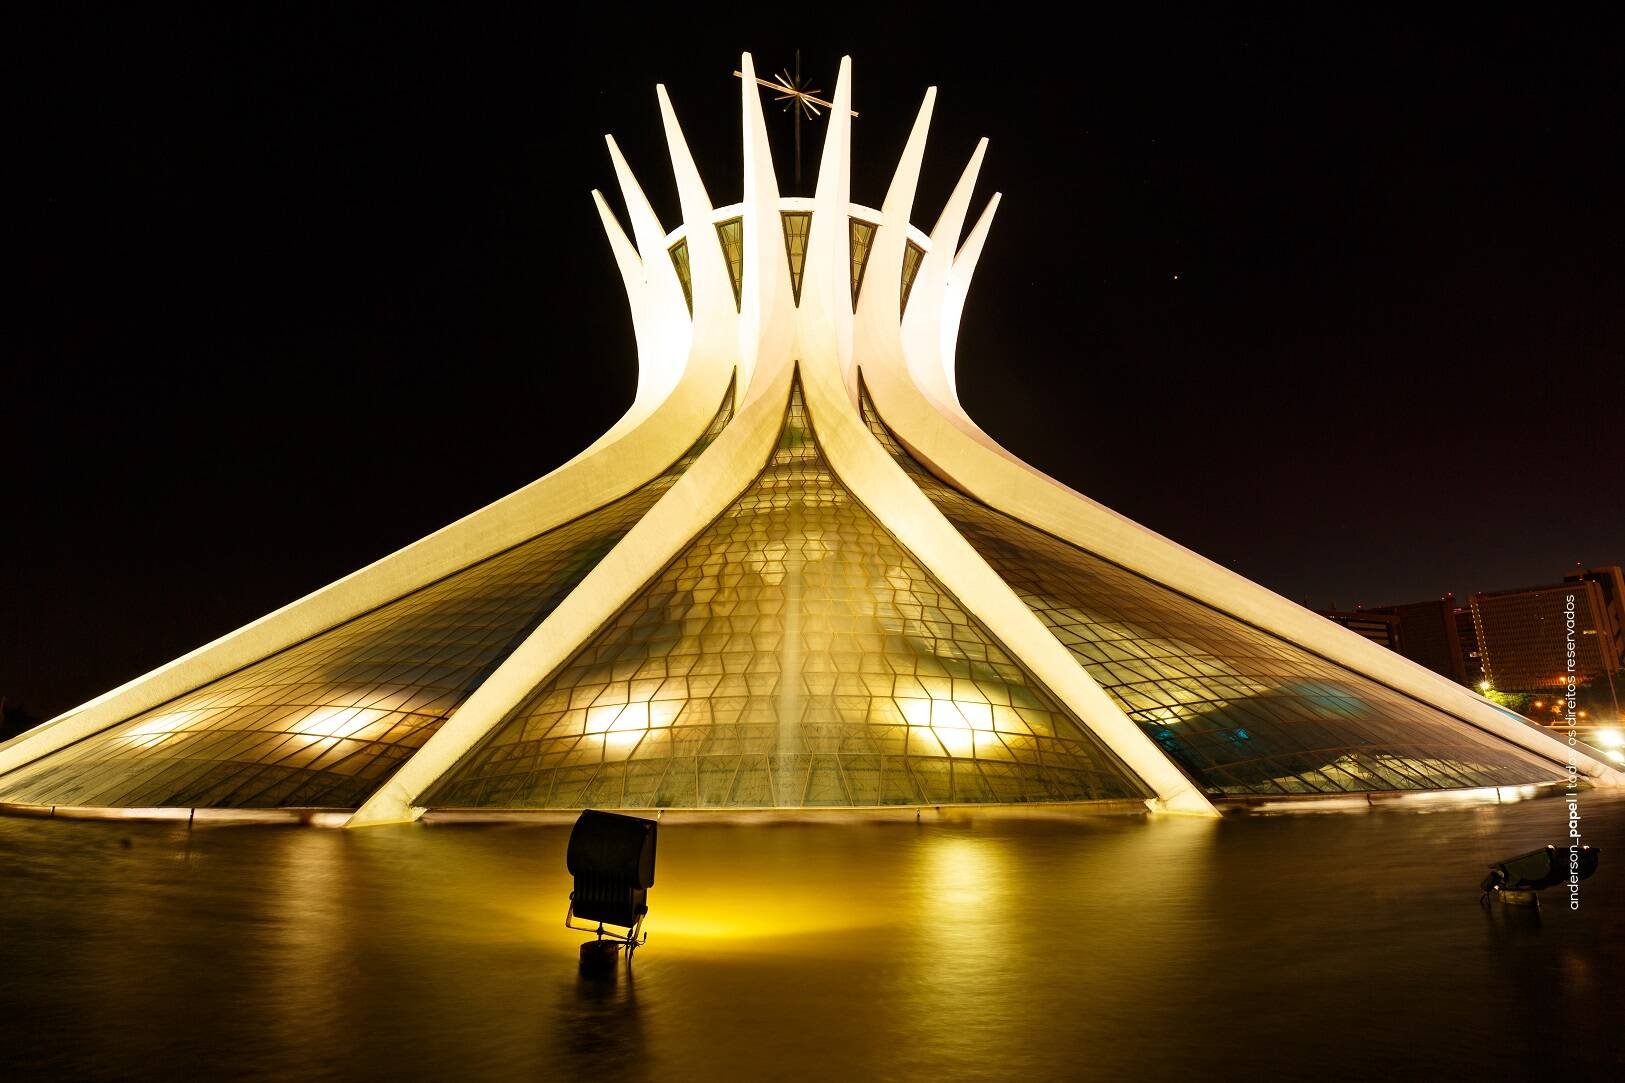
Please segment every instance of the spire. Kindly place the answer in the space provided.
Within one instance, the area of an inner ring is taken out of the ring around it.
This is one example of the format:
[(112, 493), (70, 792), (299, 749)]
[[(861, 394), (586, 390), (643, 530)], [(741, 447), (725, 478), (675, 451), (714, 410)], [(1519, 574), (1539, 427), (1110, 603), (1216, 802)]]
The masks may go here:
[(882, 205), (880, 220), (871, 244), (862, 292), (859, 298), (855, 322), (857, 339), (864, 343), (864, 356), (858, 359), (860, 364), (886, 363), (901, 368), (903, 354), (899, 322), (903, 260), (908, 242), (909, 218), (921, 169), (937, 89), (933, 86), (926, 91)]
[(684, 255), (689, 268), (695, 348), (727, 352), (731, 356), (735, 348), (736, 330), (734, 324), (736, 310), (728, 268), (712, 222), (713, 210), (710, 198), (690, 152), (674, 109), (664, 86), (657, 84), (656, 91), (679, 198), (686, 244)]
[(751, 54), (743, 52), (740, 63), (741, 114), (743, 153), (743, 269), (739, 331), (739, 351), (741, 372), (749, 387), (759, 365), (765, 361), (787, 362), (793, 330), (781, 316), (792, 299), (779, 212), (780, 197)]
[(962, 412), (957, 393), (955, 354), (959, 327), (967, 292), (1001, 197), (996, 191), (987, 204), (953, 262), (943, 296), (941, 330), (941, 365), (948, 389), (950, 405)]
[[(853, 345), (849, 208), (850, 201), (851, 117), (851, 57), (842, 58), (819, 167), (801, 297), (802, 325), (833, 336), (834, 357), (843, 375), (850, 371)], [(811, 344), (805, 343), (800, 351), (805, 354)]]
[(643, 289), (637, 331), (640, 354), (638, 400), (646, 402), (661, 399), (676, 385), (687, 359), (690, 329), (687, 308), (675, 267), (665, 251), (665, 233), (650, 203), (613, 137), (606, 133), (605, 140), (629, 216), (642, 265)]

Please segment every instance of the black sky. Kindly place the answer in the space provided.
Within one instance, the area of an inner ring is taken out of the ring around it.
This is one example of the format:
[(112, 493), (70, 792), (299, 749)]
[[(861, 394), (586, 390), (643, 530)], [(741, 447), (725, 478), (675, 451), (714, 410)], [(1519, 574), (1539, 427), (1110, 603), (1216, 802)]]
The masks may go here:
[(0, 397), (6, 411), (0, 693), (40, 715), (64, 709), (385, 554), (545, 473), (597, 436), (630, 401), (636, 370), (623, 296), (587, 192), (615, 187), (601, 136), (614, 131), (668, 225), (676, 221), (652, 84), (666, 82), (718, 204), (738, 195), (737, 52), (777, 70), (799, 45), (808, 71), (827, 89), (841, 53), (855, 57), (855, 200), (877, 205), (925, 85), (941, 88), (915, 221), (927, 229), (979, 135), (992, 138), (977, 199), (1006, 194), (969, 301), (959, 349), (961, 398), (984, 427), (1025, 459), (1129, 516), (1299, 601), (1376, 604), (1550, 579), (1571, 564), (1625, 561), (1619, 369), (1625, 358), (1625, 104), (1618, 20), (1600, 13), (1423, 21), (1330, 12), (1275, 18), (1175, 14), (1047, 26), (1015, 10), (922, 34), (927, 17), (869, 8), (840, 36), (806, 28), (846, 20), (822, 10), (771, 26), (762, 7), (703, 9), (704, 32), (604, 4), (601, 17), (466, 13), (465, 7), (216, 7), (137, 12), (60, 7), (9, 34), (10, 299)]

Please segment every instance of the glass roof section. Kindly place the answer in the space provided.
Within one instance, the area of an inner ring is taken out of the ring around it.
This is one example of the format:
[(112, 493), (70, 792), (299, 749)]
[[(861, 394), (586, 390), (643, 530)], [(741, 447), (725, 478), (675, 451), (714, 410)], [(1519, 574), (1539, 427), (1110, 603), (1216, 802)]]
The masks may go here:
[(432, 807), (640, 808), (861, 806), (993, 802), (1045, 802), (1148, 797), (1150, 792), (1021, 668), (875, 520), (835, 476), (819, 449), (797, 384), (773, 458), (750, 488), (600, 633), (449, 774), (425, 800)]
[(940, 480), (912, 456), (882, 422), (865, 388), (861, 397), (864, 416), (875, 436), (984, 559), (998, 572), (1119, 706), (1210, 795), (1293, 794), (1462, 788), (1519, 784), (1560, 778), (1558, 766), (1472, 725), (992, 509)]
[(439, 728), (440, 724), (576, 586), (717, 436), (733, 414), (732, 385), (708, 429), (678, 463), (634, 493), (191, 692), (1, 776), (0, 801), (25, 804), (145, 807), (357, 807)]

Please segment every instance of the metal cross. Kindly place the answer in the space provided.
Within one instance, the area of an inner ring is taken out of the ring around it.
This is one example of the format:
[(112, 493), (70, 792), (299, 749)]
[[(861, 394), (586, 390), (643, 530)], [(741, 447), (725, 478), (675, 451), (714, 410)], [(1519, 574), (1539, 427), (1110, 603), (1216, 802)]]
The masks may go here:
[[(811, 120), (822, 114), (820, 108), (833, 109), (832, 103), (818, 96), (819, 91), (802, 78), (800, 67), (800, 49), (795, 51), (795, 69), (793, 75), (788, 68), (781, 72), (774, 81), (755, 78), (757, 84), (777, 92), (774, 100), (784, 103), (781, 109), (794, 115), (795, 185), (799, 192), (802, 183), (801, 152), (801, 122), (804, 115)], [(744, 74), (736, 70), (733, 75), (742, 79)], [(850, 115), (855, 118), (860, 114), (853, 109)]]

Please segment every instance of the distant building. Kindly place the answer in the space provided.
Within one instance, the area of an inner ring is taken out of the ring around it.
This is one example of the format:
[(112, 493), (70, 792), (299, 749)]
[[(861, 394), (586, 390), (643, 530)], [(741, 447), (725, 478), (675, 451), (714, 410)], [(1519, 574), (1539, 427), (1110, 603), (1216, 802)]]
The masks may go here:
[(1315, 610), (1321, 615), (1397, 653), (1400, 649), (1400, 618), (1372, 610), (1357, 609), (1353, 611), (1334, 610)]
[(1621, 665), (1620, 645), (1625, 624), (1619, 607), (1625, 591), (1619, 567), (1589, 570), (1569, 576), (1563, 583), (1475, 594), (1471, 601), (1473, 621), (1484, 663), (1485, 679), (1499, 692), (1549, 692), (1564, 685), (1566, 677), (1566, 638), (1565, 615), (1569, 597), (1573, 597), (1576, 626), (1577, 677), (1580, 682), (1617, 672)]
[(1476, 689), (1487, 681), (1483, 659), (1471, 605), (1454, 607), (1452, 613), (1463, 660), (1465, 682)]
[(1618, 566), (1606, 566), (1573, 573), (1564, 577), (1564, 583), (1593, 582), (1600, 588), (1608, 631), (1621, 655), (1625, 657), (1625, 572)]
[[(1397, 652), (1429, 669), (1464, 685), (1476, 685), (1478, 679), (1470, 676), (1463, 648), (1459, 621), (1453, 595), (1447, 594), (1442, 598), (1412, 603), (1378, 607), (1362, 611), (1362, 615), (1378, 615), (1392, 617), (1397, 621)], [(1476, 637), (1473, 641), (1476, 654)], [(1467, 622), (1471, 626), (1470, 613)]]

